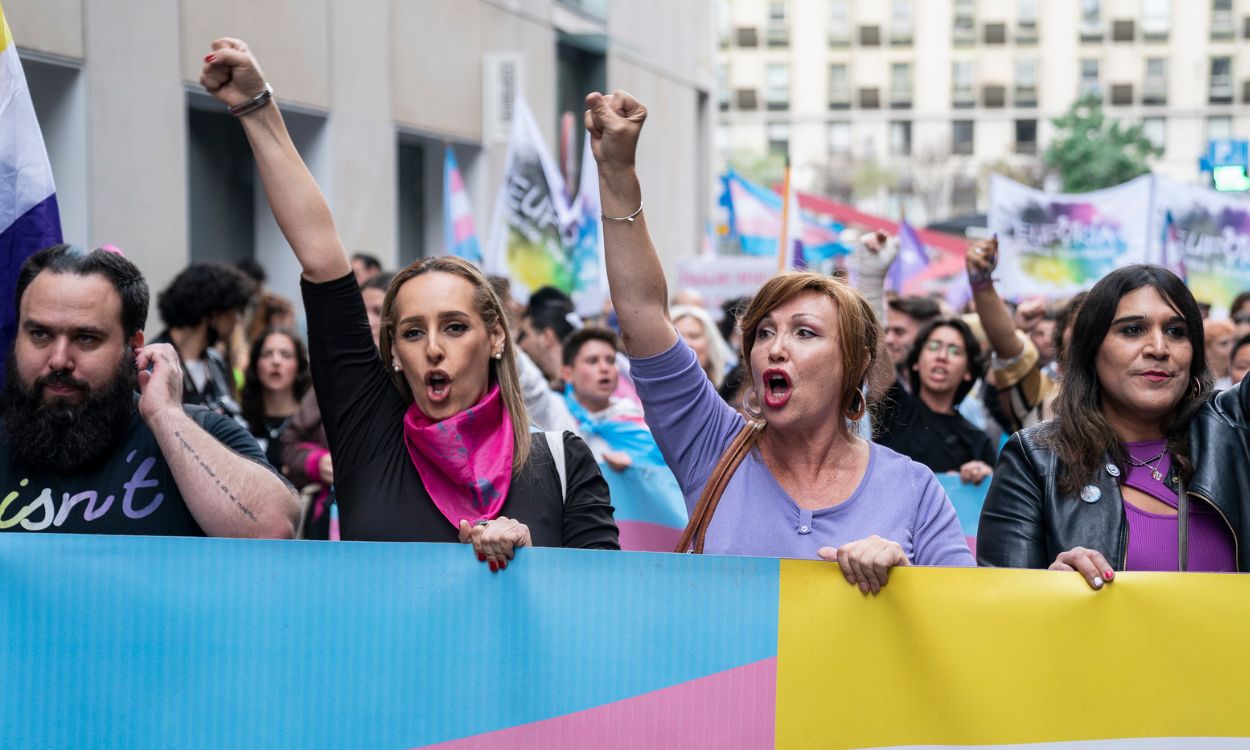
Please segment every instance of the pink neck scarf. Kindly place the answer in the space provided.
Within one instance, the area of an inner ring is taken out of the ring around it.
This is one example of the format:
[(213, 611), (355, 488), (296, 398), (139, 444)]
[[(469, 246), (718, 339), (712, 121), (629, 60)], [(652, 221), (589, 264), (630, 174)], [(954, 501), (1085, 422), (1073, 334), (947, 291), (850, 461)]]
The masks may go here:
[(404, 437), (411, 459), (436, 506), (453, 526), (458, 526), (461, 519), (473, 522), (497, 518), (508, 494), (514, 454), (513, 427), (510, 415), (502, 401), (499, 386), (495, 383), (478, 404), (439, 422), (432, 422), (413, 402), (404, 417)]

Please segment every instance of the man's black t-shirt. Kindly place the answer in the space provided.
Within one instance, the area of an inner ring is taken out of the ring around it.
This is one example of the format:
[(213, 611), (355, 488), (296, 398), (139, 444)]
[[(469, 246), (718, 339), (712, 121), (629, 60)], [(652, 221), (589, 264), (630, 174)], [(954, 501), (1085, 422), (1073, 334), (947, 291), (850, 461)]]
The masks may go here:
[[(12, 463), (7, 435), (0, 424), (0, 532), (38, 532), (192, 536), (206, 535), (187, 508), (152, 431), (136, 412), (125, 435), (110, 458), (97, 469), (66, 476), (35, 475)], [(201, 406), (185, 406), (186, 413), (205, 431), (238, 454), (264, 464), (265, 459), (255, 441), (240, 425)]]
[(896, 381), (889, 391), (879, 413), (877, 442), (926, 466), (936, 473), (957, 472), (963, 464), (976, 459), (994, 467), (996, 460), (996, 452), (990, 437), (960, 414), (941, 414), (930, 410), (921, 398), (908, 392)]
[[(436, 507), (409, 455), (403, 436), (403, 418), (408, 408), (393, 385), (374, 346), (359, 288), (352, 275), (320, 284), (301, 281), (307, 311), (311, 369), (334, 466), (334, 486), (341, 513), (341, 529), (344, 540), (458, 542), (458, 531)], [(588, 447), (578, 436), (564, 433), (567, 493), (563, 502), (556, 466), (541, 434), (533, 436), (530, 460), (514, 475), (501, 514), (528, 525), (535, 546), (618, 549), (619, 543), (607, 486)]]

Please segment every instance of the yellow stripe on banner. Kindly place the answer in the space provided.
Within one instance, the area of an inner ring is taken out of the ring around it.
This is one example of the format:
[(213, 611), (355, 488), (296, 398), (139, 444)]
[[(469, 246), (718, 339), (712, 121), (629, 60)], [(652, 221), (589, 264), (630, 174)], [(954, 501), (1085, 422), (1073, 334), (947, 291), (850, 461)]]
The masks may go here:
[(1246, 684), (1250, 676), (1250, 577), (1240, 575), (1123, 573), (1102, 591), (1092, 591), (1076, 573), (993, 569), (971, 570), (909, 568), (895, 570), (879, 596), (864, 596), (845, 582), (834, 564), (803, 561), (781, 561), (776, 728), (777, 748), (872, 748), (905, 745), (979, 745), (1156, 737), (1250, 737)]
[(8, 49), (12, 41), (12, 36), (3, 11), (3, 4), (0, 2), (0, 54)]

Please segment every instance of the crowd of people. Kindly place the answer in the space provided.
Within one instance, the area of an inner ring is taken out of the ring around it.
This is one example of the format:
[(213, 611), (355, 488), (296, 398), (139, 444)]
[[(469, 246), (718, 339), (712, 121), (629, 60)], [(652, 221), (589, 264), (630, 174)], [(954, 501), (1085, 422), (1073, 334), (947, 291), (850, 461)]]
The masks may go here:
[[(491, 571), (504, 570), (525, 545), (618, 550), (623, 542), (609, 490), (632, 468), (648, 467), (648, 492), (671, 499), (688, 522), (675, 550), (831, 560), (863, 593), (879, 593), (896, 565), (997, 566), (1079, 571), (1095, 590), (1126, 570), (1240, 571), (1250, 564), (1239, 542), (1250, 530), (1250, 291), (1235, 299), (1229, 320), (1211, 320), (1181, 279), (1159, 266), (1119, 268), (1073, 299), (1007, 301), (996, 292), (997, 241), (974, 242), (967, 249), (968, 307), (953, 311), (943, 299), (887, 294), (884, 283), (898, 244), (882, 232), (863, 236), (852, 259), (852, 274), (781, 271), (750, 296), (710, 311), (695, 289), (670, 294), (651, 238), (634, 159), (648, 111), (625, 92), (587, 96), (585, 124), (599, 174), (610, 313), (584, 321), (566, 293), (547, 286), (517, 304), (509, 282), (456, 257), (426, 257), (391, 274), (369, 254), (346, 255), (321, 192), (294, 147), (259, 64), (241, 40), (218, 39), (205, 61), (201, 83), (238, 116), (275, 218), (302, 268), (303, 331), (291, 301), (266, 290), (264, 268), (197, 263), (182, 271), (156, 299), (164, 329), (153, 342), (143, 339), (150, 294), (140, 270), (114, 249), (46, 248), (26, 261), (16, 286), (19, 333), (8, 358), (3, 395), (0, 530), (330, 539), (338, 513), (342, 539), (465, 543)], [(988, 488), (973, 555), (936, 473)]]

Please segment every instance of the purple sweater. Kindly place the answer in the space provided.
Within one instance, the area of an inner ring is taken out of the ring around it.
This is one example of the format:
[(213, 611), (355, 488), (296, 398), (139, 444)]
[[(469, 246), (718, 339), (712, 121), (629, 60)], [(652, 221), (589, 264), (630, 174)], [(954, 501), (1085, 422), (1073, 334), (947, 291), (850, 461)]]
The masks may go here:
[[(776, 480), (757, 449), (747, 455), (727, 485), (706, 535), (706, 553), (813, 559), (821, 546), (839, 546), (874, 534), (899, 543), (911, 562), (918, 565), (971, 566), (975, 564), (950, 501), (930, 469), (882, 446), (870, 442), (870, 460), (864, 478), (849, 498), (835, 506), (815, 511), (800, 508)], [(631, 359), (631, 372), (653, 435), (683, 491), (688, 511), (692, 511), (716, 463), (746, 421), (722, 400), (701, 369), (692, 350), (680, 339), (668, 352), (649, 358)]]

